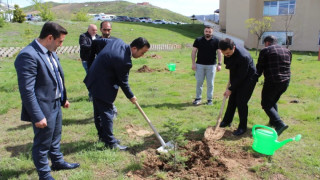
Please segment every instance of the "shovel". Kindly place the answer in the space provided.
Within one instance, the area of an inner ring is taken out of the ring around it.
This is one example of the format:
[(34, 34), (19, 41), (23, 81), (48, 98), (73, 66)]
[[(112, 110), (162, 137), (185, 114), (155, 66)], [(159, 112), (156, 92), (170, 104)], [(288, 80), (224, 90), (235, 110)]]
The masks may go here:
[(163, 153), (167, 153), (168, 151), (169, 150), (174, 148), (174, 146), (171, 141), (166, 143), (164, 141), (157, 131), (154, 127), (149, 119), (140, 106), (136, 100), (135, 103), (134, 103), (141, 113), (145, 119), (148, 123), (150, 127), (151, 127), (157, 138), (161, 144), (162, 146), (157, 149), (158, 152)]
[[(219, 128), (220, 126), (221, 121), (222, 117), (223, 110), (225, 105), (225, 102), (227, 98), (228, 97), (224, 96), (223, 100), (218, 117), (216, 126), (214, 128), (210, 126), (207, 128), (204, 134), (204, 138), (209, 141), (216, 140), (218, 140), (222, 138), (225, 132), (225, 129), (223, 128)], [(229, 88), (230, 82), (228, 82), (226, 90), (227, 89)]]

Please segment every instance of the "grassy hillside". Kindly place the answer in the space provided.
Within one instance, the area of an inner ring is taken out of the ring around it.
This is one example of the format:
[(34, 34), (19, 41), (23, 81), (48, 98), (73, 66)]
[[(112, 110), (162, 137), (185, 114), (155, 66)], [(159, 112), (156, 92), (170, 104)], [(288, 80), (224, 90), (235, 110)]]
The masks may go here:
[[(128, 43), (134, 39), (138, 37), (142, 36), (148, 39), (151, 44), (192, 44), (195, 38), (203, 34), (203, 25), (199, 24), (175, 25), (160, 25), (145, 23), (138, 23), (112, 22), (113, 29), (111, 35), (122, 39)], [(43, 24), (43, 22), (32, 24), (25, 22), (21, 24), (19, 23), (9, 23), (4, 27), (0, 29), (0, 47), (23, 47), (30, 43), (34, 38), (38, 37)], [(94, 22), (76, 22), (58, 20), (57, 22), (67, 29), (69, 33), (67, 36), (63, 45), (68, 46), (74, 46), (79, 44), (78, 40), (80, 34), (86, 32), (89, 23), (95, 23), (99, 27), (100, 21)], [(100, 30), (98, 33), (101, 34)]]
[[(81, 10), (93, 14), (98, 13), (102, 13), (126, 16), (135, 17), (149, 17), (153, 19), (163, 19), (171, 21), (179, 21), (189, 23), (193, 22), (190, 19), (190, 18), (174, 12), (154, 6), (150, 5), (145, 5), (143, 6), (132, 3), (125, 1), (112, 1), (108, 2), (99, 2), (77, 3), (50, 3), (52, 6), (52, 10), (56, 15), (58, 19), (71, 19), (71, 14), (79, 12)], [(30, 7), (23, 8), (24, 12), (26, 13), (34, 11), (33, 7), (29, 6)]]

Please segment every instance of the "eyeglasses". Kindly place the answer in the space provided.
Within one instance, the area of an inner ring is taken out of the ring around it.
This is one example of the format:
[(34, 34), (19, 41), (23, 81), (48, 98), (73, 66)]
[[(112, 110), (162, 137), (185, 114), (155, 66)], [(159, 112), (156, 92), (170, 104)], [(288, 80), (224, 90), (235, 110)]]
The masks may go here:
[(101, 29), (104, 31), (111, 31), (113, 29)]

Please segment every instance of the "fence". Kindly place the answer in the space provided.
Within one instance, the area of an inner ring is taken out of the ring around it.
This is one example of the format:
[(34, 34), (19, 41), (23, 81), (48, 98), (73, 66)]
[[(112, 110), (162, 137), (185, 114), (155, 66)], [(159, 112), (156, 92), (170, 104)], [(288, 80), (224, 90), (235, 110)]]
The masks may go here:
[[(179, 44), (151, 44), (150, 50), (157, 51), (165, 51), (177, 49), (181, 49), (183, 45)], [(0, 57), (12, 57), (14, 56), (22, 50), (22, 47), (0, 47)], [(62, 46), (57, 49), (57, 54), (65, 54), (63, 53), (70, 54), (79, 53), (80, 51), (80, 46)], [(185, 45), (185, 47), (189, 47), (191, 45)]]

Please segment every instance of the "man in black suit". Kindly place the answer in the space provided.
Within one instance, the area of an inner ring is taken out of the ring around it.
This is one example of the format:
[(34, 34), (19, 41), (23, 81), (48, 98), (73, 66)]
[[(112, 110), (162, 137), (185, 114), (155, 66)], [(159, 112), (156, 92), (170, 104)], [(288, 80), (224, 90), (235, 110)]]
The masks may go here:
[(119, 145), (119, 140), (116, 139), (113, 134), (113, 118), (114, 114), (113, 103), (115, 100), (120, 86), (127, 98), (133, 103), (137, 100), (130, 88), (128, 80), (129, 76), (129, 72), (132, 66), (131, 57), (138, 58), (144, 55), (150, 47), (149, 43), (146, 39), (139, 37), (132, 42), (130, 46), (126, 44), (120, 39), (108, 39), (107, 44), (97, 57), (90, 68), (88, 73), (84, 81), (88, 89), (92, 94), (93, 98), (94, 114), (94, 119), (98, 118), (101, 123), (101, 129), (96, 129), (102, 133), (98, 137), (103, 141), (108, 148), (114, 148), (122, 150), (126, 150), (128, 147)]
[[(111, 37), (111, 33), (112, 29), (111, 23), (108, 21), (102, 21), (100, 24), (100, 30), (102, 34), (102, 37), (100, 37), (92, 41), (92, 43), (90, 55), (88, 61), (87, 60), (88, 68), (89, 70), (95, 58), (99, 53), (106, 45), (108, 41), (108, 39), (114, 39), (114, 37)], [(101, 129), (102, 129), (101, 125), (100, 118), (95, 118), (95, 125), (98, 131), (98, 136), (101, 137)], [(114, 120), (118, 114), (118, 112), (116, 107), (113, 103), (114, 113), (114, 118), (113, 116)], [(102, 140), (101, 138), (100, 140)]]
[(226, 69), (229, 69), (229, 77), (230, 85), (226, 91), (225, 90), (224, 96), (229, 97), (227, 109), (224, 117), (222, 123), (221, 121), (220, 127), (230, 126), (233, 120), (236, 108), (238, 109), (238, 111), (240, 122), (237, 130), (233, 132), (233, 135), (239, 136), (245, 133), (247, 129), (248, 103), (250, 99), (254, 89), (257, 81), (256, 74), (256, 68), (254, 64), (253, 60), (250, 54), (247, 50), (240, 46), (236, 46), (232, 40), (228, 38), (219, 41), (219, 48), (224, 56), (224, 62), (226, 65)]
[[(39, 37), (21, 51), (15, 61), (15, 67), (17, 72), (19, 89), (22, 101), (22, 109), (21, 120), (32, 122), (34, 133), (35, 135), (32, 150), (32, 157), (40, 179), (52, 180), (53, 179), (50, 173), (51, 170), (71, 169), (79, 167), (78, 163), (71, 164), (64, 161), (63, 155), (60, 151), (60, 145), (62, 126), (62, 116), (61, 105), (65, 108), (69, 107), (66, 90), (64, 83), (64, 74), (58, 58), (55, 52), (58, 47), (61, 46), (68, 32), (60, 25), (53, 22), (48, 22), (44, 24)], [(49, 154), (52, 163), (52, 167), (50, 169), (47, 155)]]
[[(88, 64), (91, 51), (92, 41), (101, 37), (98, 35), (97, 34), (97, 26), (93, 24), (90, 24), (86, 33), (81, 34), (79, 38), (80, 50), (80, 56), (82, 63), (83, 66), (87, 75), (89, 67), (89, 65)], [(92, 97), (91, 99), (90, 91), (88, 95), (89, 97), (89, 101), (91, 101)]]

